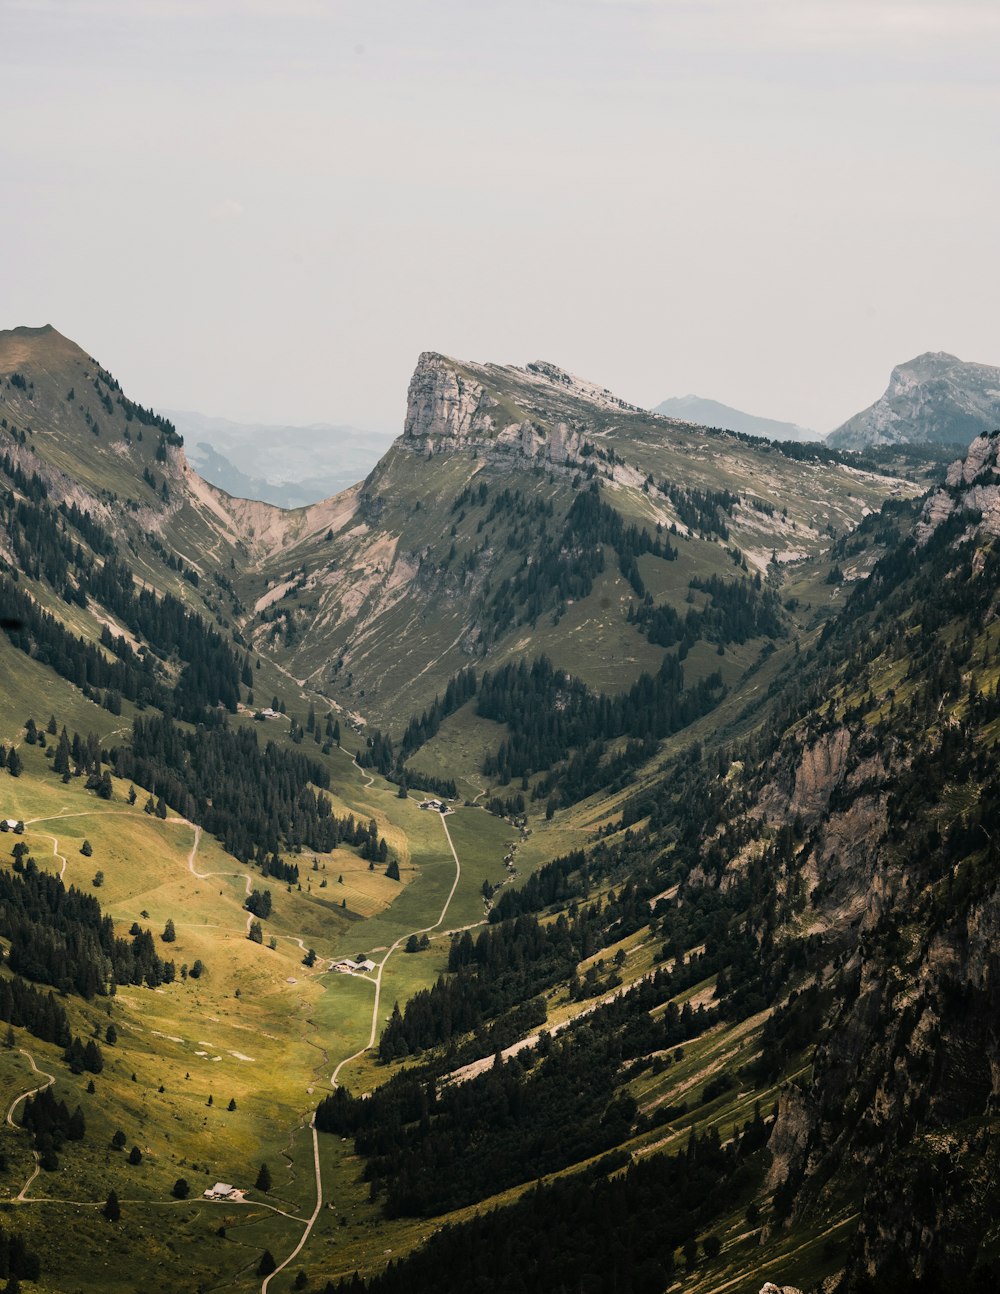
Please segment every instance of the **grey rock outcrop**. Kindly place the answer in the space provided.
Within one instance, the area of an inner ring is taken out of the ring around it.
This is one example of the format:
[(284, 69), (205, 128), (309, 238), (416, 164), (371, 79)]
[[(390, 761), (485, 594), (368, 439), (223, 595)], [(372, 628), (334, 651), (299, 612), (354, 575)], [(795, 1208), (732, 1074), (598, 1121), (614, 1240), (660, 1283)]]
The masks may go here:
[(945, 484), (927, 499), (915, 530), (917, 543), (926, 543), (938, 527), (956, 512), (980, 513), (979, 532), (1000, 537), (1000, 431), (975, 437), (964, 458), (956, 460), (948, 469)]
[(421, 354), (409, 387), (402, 445), (428, 455), (465, 450), (496, 458), (511, 454), (560, 466), (578, 460), (586, 432), (595, 410), (639, 412), (604, 389), (569, 374), (547, 362), (537, 361), (523, 368), (462, 363), (431, 351)]
[(928, 352), (894, 368), (887, 388), (881, 399), (837, 428), (827, 439), (832, 447), (858, 450), (877, 445), (900, 443), (963, 443), (980, 432), (1000, 426), (1000, 368), (978, 363), (968, 363), (944, 352)]

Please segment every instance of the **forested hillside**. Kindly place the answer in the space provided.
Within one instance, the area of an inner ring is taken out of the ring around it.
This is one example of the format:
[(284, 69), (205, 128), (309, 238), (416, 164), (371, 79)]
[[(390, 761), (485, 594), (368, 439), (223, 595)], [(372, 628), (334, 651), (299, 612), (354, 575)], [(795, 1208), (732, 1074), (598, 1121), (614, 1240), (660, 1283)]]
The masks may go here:
[[(713, 1288), (716, 1279), (783, 1251), (785, 1237), (829, 1234), (801, 1273), (791, 1262), (782, 1270), (799, 1285), (842, 1270), (838, 1290), (989, 1288), (1000, 1270), (992, 1209), (995, 1162), (993, 1019), (995, 1008), (997, 746), (1000, 718), (996, 618), (1000, 569), (994, 543), (996, 436), (952, 488), (905, 516), (892, 509), (882, 520), (898, 537), (839, 614), (775, 687), (750, 736), (688, 752), (654, 788), (624, 809), (632, 828), (617, 846), (552, 865), (553, 886), (533, 889), (535, 910), (554, 910), (608, 878), (629, 877), (611, 905), (585, 908), (590, 948), (619, 945), (638, 925), (662, 942), (655, 975), (570, 1026), (454, 1088), (434, 1079), (460, 1059), (434, 1026), (433, 997), (389, 1022), (383, 1054), (445, 1046), (359, 1103), (341, 1091), (320, 1104), (319, 1127), (352, 1137), (386, 1213), (435, 1212), (525, 1180), (523, 1165), (538, 1162), (549, 1173), (575, 1161), (592, 1176), (554, 1182), (488, 1218), (438, 1233), (422, 1255), (395, 1264), (364, 1289), (431, 1288), (434, 1269), (458, 1263), (478, 1288), (543, 1290), (560, 1270), (626, 1289)], [(759, 1101), (780, 1082), (771, 1118), (735, 1127), (721, 1145), (705, 1144), (693, 1131), (679, 1159), (649, 1155), (648, 1126), (690, 1127), (691, 1091), (667, 1082), (657, 1103), (642, 1105), (649, 1066), (669, 1069), (676, 1047), (753, 1017), (758, 1045), (722, 1068), (699, 1095), (708, 1107), (735, 1091)], [(456, 1002), (483, 1003), (463, 985), (491, 985), (497, 962), (482, 937), (474, 955), (454, 948)], [(679, 1175), (652, 1192), (649, 1208), (683, 1198), (670, 1223), (635, 1232), (652, 1172)], [(675, 994), (686, 983), (710, 984), (707, 1003), (677, 1015)], [(529, 974), (517, 997), (526, 1004), (549, 983), (544, 958)], [(494, 915), (510, 938), (524, 939), (510, 894)], [(508, 996), (462, 1024), (489, 1036), (480, 1023), (512, 1001)], [(490, 1265), (470, 1263), (478, 1243), (495, 1245)], [(567, 1209), (586, 1228), (559, 1229)], [(617, 983), (612, 960), (598, 991)], [(601, 1161), (616, 1143), (627, 1155)], [(573, 1081), (577, 1063), (589, 1082)]]

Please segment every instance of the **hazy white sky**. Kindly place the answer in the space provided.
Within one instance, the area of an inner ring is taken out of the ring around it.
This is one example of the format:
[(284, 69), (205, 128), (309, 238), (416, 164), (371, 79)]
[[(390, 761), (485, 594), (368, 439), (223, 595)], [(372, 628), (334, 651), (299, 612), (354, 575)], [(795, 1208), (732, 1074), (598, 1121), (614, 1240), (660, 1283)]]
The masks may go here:
[(421, 349), (502, 363), (547, 358), (642, 405), (690, 392), (827, 430), (881, 394), (893, 364), (930, 348), (1000, 364), (998, 216), (1000, 209), (1000, 6), (993, 0), (398, 0), (0, 0), (0, 67), (5, 125), (0, 137), (0, 327), (49, 322), (97, 355), (140, 402), (258, 421), (335, 421), (388, 430), (401, 429), (407, 381)]

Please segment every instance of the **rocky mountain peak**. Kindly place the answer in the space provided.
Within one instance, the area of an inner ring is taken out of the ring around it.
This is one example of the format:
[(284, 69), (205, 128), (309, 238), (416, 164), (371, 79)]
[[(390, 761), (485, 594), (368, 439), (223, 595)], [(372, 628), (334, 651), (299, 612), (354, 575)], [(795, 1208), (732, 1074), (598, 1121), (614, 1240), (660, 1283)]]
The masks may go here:
[(956, 365), (961, 365), (962, 361), (957, 357), (946, 352), (925, 352), (918, 356), (893, 368), (890, 378), (889, 390), (903, 389), (917, 381), (922, 381), (945, 374)]
[(596, 415), (619, 411), (641, 413), (638, 409), (597, 384), (576, 376), (545, 360), (536, 360), (522, 367), (459, 361), (435, 352), (421, 353), (409, 386), (404, 439), (415, 440), (495, 441), (503, 432), (507, 441), (529, 431), (585, 421)]
[(409, 386), (407, 411), (403, 434), (403, 445), (431, 454), (449, 450), (469, 449), (492, 456), (513, 454), (561, 465), (577, 457), (587, 432), (610, 413), (649, 416), (598, 385), (575, 376), (546, 361), (535, 361), (523, 367), (459, 361), (435, 352), (421, 353)]
[(419, 358), (408, 388), (407, 410), (403, 433), (404, 439), (424, 440), (429, 437), (444, 437), (464, 440), (476, 433), (491, 435), (496, 429), (496, 422), (489, 412), (496, 406), (482, 383), (473, 378), (465, 366), (437, 352), (423, 352)]
[(851, 418), (828, 437), (828, 443), (837, 448), (862, 449), (873, 445), (899, 443), (966, 443), (971, 436), (1000, 424), (1000, 368), (982, 364), (965, 362), (947, 352), (927, 352), (893, 368), (886, 392), (872, 406)]
[(563, 394), (570, 394), (578, 399), (605, 409), (619, 409), (633, 411), (639, 411), (637, 407), (614, 395), (610, 390), (570, 373), (556, 365), (544, 360), (537, 360), (527, 364), (523, 372), (531, 377), (542, 381)]
[(87, 360), (87, 355), (77, 344), (60, 333), (50, 323), (39, 327), (19, 326), (9, 330), (0, 330), (0, 373), (15, 370), (20, 366), (47, 365), (75, 360)]

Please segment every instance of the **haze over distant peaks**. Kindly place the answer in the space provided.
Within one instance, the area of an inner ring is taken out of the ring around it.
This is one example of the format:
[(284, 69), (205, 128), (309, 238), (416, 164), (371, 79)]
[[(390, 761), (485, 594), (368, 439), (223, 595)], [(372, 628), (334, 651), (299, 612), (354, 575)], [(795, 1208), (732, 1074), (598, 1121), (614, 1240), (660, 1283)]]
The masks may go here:
[(1000, 426), (1000, 368), (984, 364), (964, 362), (953, 355), (942, 352), (927, 352), (893, 368), (886, 392), (873, 405), (852, 417), (828, 436), (828, 443), (836, 448), (861, 449), (878, 444), (911, 443), (966, 444), (979, 433)]
[(654, 412), (673, 418), (709, 426), (714, 426), (775, 440), (791, 440), (810, 441), (822, 439), (822, 434), (811, 429), (792, 423), (749, 414), (714, 400), (689, 394), (682, 397), (673, 397), (662, 402), (655, 407)]
[(338, 493), (364, 478), (383, 454), (393, 438), (389, 433), (372, 432), (345, 425), (322, 423), (295, 425), (245, 423), (190, 411), (170, 411), (169, 416), (186, 440), (188, 460), (204, 478), (236, 497), (262, 500), (285, 508), (303, 507)]

